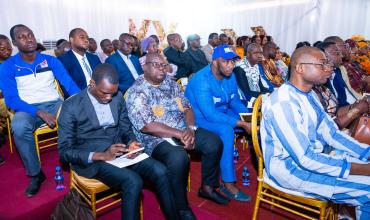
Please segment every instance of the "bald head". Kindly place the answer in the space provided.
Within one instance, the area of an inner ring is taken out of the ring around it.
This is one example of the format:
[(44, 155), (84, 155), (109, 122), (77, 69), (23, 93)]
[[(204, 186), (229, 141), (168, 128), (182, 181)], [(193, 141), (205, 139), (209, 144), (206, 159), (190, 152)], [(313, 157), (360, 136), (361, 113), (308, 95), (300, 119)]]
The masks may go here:
[(251, 43), (247, 45), (246, 46), (244, 49), (246, 53), (250, 52), (256, 48), (258, 48), (256, 47), (260, 48), (262, 47), (258, 44), (256, 43)]
[(324, 53), (317, 48), (313, 47), (300, 47), (294, 51), (291, 57), (291, 66), (293, 67), (298, 64), (304, 62), (313, 62), (316, 56), (320, 56), (320, 55), (325, 57)]
[(277, 47), (275, 43), (271, 42), (267, 42), (263, 47), (263, 51), (265, 58), (270, 59), (275, 59), (277, 51)]
[(332, 74), (332, 69), (331, 64), (329, 64), (326, 58), (324, 53), (317, 48), (313, 47), (301, 47), (294, 51), (291, 58), (290, 75), (289, 81), (294, 85), (301, 90), (306, 92), (310, 91), (313, 86), (318, 85), (325, 84)]
[(329, 36), (331, 37), (327, 37), (324, 41), (324, 42), (328, 42), (339, 43), (344, 42), (340, 37), (336, 36)]
[(259, 44), (255, 43), (248, 44), (245, 49), (246, 53), (246, 57), (249, 63), (253, 66), (262, 62), (263, 58), (263, 53), (262, 48)]
[(163, 55), (162, 55), (158, 53), (149, 53), (151, 54), (147, 54), (146, 57), (146, 63), (151, 62), (153, 62), (153, 60), (162, 59), (164, 59)]

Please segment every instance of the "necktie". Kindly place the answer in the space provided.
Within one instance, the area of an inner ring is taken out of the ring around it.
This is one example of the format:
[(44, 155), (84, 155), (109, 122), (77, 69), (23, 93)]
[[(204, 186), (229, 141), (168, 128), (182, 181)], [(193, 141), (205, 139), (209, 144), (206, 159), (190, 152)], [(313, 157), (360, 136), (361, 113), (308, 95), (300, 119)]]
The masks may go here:
[(83, 57), (82, 59), (84, 67), (87, 71), (90, 77), (91, 77), (92, 73), (92, 71), (90, 67), (87, 63), (86, 61), (86, 57)]

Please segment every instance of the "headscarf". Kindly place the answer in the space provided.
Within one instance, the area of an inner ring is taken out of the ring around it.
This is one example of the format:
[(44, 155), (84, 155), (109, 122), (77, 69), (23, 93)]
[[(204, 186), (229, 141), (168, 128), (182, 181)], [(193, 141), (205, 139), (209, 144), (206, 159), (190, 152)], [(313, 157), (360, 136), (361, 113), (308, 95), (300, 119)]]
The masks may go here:
[(147, 52), (149, 46), (152, 42), (156, 42), (155, 41), (152, 37), (148, 37), (141, 41), (141, 47), (143, 52)]

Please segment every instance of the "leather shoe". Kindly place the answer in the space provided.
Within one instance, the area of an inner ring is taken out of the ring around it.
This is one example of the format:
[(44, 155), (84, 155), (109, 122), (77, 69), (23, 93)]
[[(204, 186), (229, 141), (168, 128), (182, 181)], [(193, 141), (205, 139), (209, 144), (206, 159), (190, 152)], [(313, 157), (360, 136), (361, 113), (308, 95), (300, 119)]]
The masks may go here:
[(212, 189), (208, 192), (206, 192), (201, 186), (198, 191), (198, 196), (212, 201), (218, 204), (223, 205), (227, 205), (229, 202), (229, 200), (223, 196), (218, 192), (216, 190)]
[(36, 194), (37, 194), (39, 190), (41, 185), (46, 179), (46, 177), (42, 170), (41, 169), (40, 173), (35, 176), (32, 177), (30, 182), (25, 192), (26, 196), (29, 198), (30, 198)]
[(196, 218), (194, 214), (190, 208), (186, 210), (181, 210), (179, 211), (181, 220), (196, 220)]
[(220, 187), (220, 191), (226, 195), (229, 199), (233, 199), (237, 201), (244, 202), (249, 202), (251, 199), (251, 197), (245, 193), (241, 191), (237, 192), (239, 193), (234, 194), (227, 189), (224, 185), (221, 185)]

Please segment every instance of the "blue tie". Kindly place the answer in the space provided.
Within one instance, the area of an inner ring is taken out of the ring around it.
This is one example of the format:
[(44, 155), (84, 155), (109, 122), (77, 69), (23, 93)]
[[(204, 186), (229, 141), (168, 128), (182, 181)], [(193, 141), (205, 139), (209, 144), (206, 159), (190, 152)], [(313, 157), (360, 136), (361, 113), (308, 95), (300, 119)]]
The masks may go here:
[(92, 73), (92, 71), (88, 64), (87, 63), (85, 59), (87, 58), (85, 57), (82, 58), (82, 59), (84, 67), (87, 71), (90, 77), (91, 77)]

